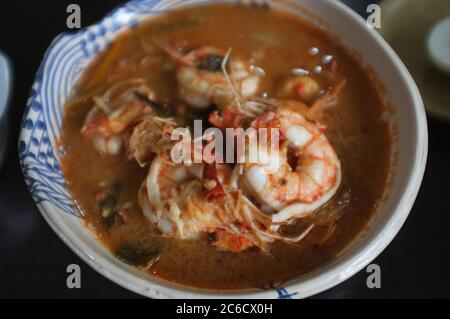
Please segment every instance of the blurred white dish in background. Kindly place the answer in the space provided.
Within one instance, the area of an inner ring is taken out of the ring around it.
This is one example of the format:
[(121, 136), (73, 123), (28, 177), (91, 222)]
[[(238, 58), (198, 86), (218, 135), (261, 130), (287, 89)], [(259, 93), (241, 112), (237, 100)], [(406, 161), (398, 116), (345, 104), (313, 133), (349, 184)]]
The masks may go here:
[(431, 115), (440, 119), (450, 121), (450, 77), (439, 69), (428, 55), (427, 44), (430, 33), (436, 25), (436, 24), (450, 16), (450, 0), (435, 0), (431, 1), (417, 0), (385, 0), (381, 2), (382, 27), (379, 32), (398, 54), (409, 70), (421, 92), (427, 112)]
[(11, 70), (9, 62), (5, 56), (0, 52), (0, 118), (4, 118), (3, 117), (6, 112), (6, 108), (10, 91), (11, 83)]
[(439, 22), (432, 30), (429, 35), (427, 45), (428, 53), (434, 65), (446, 73), (450, 74), (450, 16), (445, 19)]
[(6, 57), (0, 52), (0, 167), (2, 164), (6, 147), (7, 139), (7, 123), (5, 117), (9, 97), (11, 88), (11, 70), (10, 65)]

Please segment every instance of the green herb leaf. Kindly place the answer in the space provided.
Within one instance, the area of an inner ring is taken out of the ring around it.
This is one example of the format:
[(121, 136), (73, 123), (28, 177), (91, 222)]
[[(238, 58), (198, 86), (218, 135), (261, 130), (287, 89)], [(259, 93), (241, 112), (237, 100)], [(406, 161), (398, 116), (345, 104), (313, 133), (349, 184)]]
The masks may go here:
[(135, 96), (152, 108), (152, 109), (156, 111), (157, 114), (162, 116), (165, 117), (170, 116), (171, 113), (169, 108), (163, 106), (156, 102), (152, 100), (147, 96), (141, 93), (136, 91), (135, 93), (134, 91)]
[(99, 203), (99, 207), (101, 214), (102, 219), (107, 227), (110, 227), (114, 225), (123, 223), (123, 219), (117, 212), (117, 207), (116, 207), (119, 202), (120, 196), (123, 186), (122, 182), (116, 180), (108, 190), (107, 194), (103, 200)]
[(128, 244), (123, 246), (115, 252), (116, 257), (122, 261), (133, 266), (147, 268), (151, 267), (159, 258), (162, 252), (162, 247), (160, 244), (152, 243), (148, 243), (144, 245)]

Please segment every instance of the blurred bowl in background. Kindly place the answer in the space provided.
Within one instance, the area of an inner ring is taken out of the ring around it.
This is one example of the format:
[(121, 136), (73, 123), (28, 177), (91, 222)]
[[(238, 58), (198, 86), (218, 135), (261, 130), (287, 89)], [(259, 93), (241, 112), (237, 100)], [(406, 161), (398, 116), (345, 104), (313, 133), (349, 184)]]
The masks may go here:
[(0, 52), (0, 169), (1, 169), (5, 156), (8, 138), (8, 123), (6, 118), (9, 99), (11, 92), (12, 81), (11, 76), (12, 78), (11, 66), (8, 59), (4, 54)]
[(444, 19), (450, 16), (450, 0), (435, 0), (431, 1), (417, 0), (385, 0), (381, 3), (382, 15), (381, 13), (382, 25), (380, 33), (401, 58), (415, 80), (421, 92), (427, 112), (431, 115), (438, 118), (450, 121), (450, 76), (438, 68), (430, 58), (427, 49), (427, 43), (429, 35), (435, 25)]
[(446, 72), (450, 77), (450, 15), (443, 20), (442, 20), (435, 25), (432, 30), (429, 34), (427, 41), (427, 48), (428, 54), (431, 60), (435, 65), (437, 67), (444, 72)]

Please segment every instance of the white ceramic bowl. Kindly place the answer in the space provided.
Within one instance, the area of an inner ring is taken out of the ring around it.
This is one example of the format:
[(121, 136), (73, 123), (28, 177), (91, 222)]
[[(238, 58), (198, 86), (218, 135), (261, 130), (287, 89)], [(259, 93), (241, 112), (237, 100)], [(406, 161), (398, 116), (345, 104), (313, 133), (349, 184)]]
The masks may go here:
[(427, 125), (422, 100), (415, 84), (407, 70), (394, 52), (378, 34), (366, 26), (366, 22), (348, 8), (336, 1), (323, 0), (273, 1), (270, 5), (283, 7), (317, 23), (339, 38), (347, 48), (360, 54), (364, 63), (373, 69), (386, 90), (386, 98), (396, 109), (389, 119), (392, 129), (397, 132), (394, 148), (393, 184), (387, 191), (389, 196), (382, 203), (377, 214), (369, 224), (367, 231), (363, 232), (338, 258), (306, 275), (286, 283), (283, 288), (246, 292), (226, 293), (197, 290), (178, 286), (153, 278), (119, 261), (108, 251), (82, 223), (77, 211), (66, 189), (59, 163), (57, 142), (60, 134), (61, 110), (79, 75), (99, 50), (103, 49), (120, 31), (133, 26), (144, 18), (168, 8), (206, 1), (169, 1), (139, 0), (130, 2), (112, 13), (99, 23), (75, 34), (62, 34), (53, 41), (37, 74), (25, 115), (19, 143), (20, 158), (26, 181), (41, 213), (60, 238), (82, 259), (101, 274), (120, 285), (141, 295), (157, 298), (209, 298), (213, 297), (262, 298), (300, 298), (313, 295), (337, 285), (361, 270), (383, 251), (400, 229), (409, 213), (421, 184), (427, 157)]

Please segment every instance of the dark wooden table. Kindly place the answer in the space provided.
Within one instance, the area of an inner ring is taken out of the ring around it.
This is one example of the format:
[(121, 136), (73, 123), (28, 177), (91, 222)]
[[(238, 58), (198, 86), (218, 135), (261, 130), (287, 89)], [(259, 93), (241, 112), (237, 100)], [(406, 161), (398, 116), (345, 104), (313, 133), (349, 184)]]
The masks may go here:
[[(81, 5), (83, 27), (93, 23), (122, 1), (111, 0), (105, 1), (9, 1), (0, 8), (0, 48), (10, 56), (15, 70), (15, 86), (9, 118), (10, 136), (9, 152), (0, 174), (0, 298), (138, 298), (138, 296), (114, 284), (98, 274), (77, 257), (52, 231), (41, 216), (34, 204), (23, 181), (19, 165), (16, 144), (22, 114), (32, 82), (45, 50), (56, 35), (65, 30), (66, 8), (69, 3), (75, 2)], [(450, 297), (450, 210), (447, 203), (450, 178), (450, 151), (448, 139), (449, 124), (429, 119), (430, 151), (428, 166), (422, 188), (409, 218), (396, 238), (375, 262), (382, 267), (382, 289), (369, 290), (366, 285), (367, 274), (363, 271), (334, 288), (315, 297), (320, 298)], [(82, 288), (73, 290), (66, 289), (66, 266), (73, 263), (80, 264), (82, 271)], [(363, 10), (365, 1), (353, 1), (356, 9)]]

